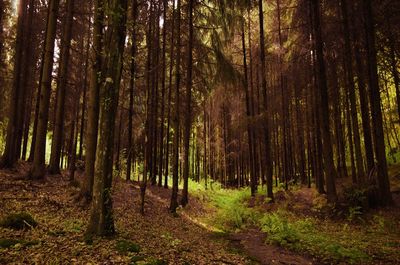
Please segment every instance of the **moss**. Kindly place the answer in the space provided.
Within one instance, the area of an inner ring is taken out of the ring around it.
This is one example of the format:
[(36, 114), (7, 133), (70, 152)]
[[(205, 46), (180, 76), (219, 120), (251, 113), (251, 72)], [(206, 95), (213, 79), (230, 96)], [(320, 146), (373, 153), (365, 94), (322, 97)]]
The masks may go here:
[(144, 265), (168, 265), (168, 261), (161, 259), (153, 259), (149, 261)]
[(22, 242), (21, 240), (13, 239), (0, 239), (0, 248), (8, 248), (13, 246)]
[(27, 241), (19, 239), (15, 239), (3, 238), (1, 239), (0, 240), (0, 249), (3, 248), (9, 248), (17, 245), (18, 244), (27, 247), (31, 246), (36, 245), (40, 242), (36, 240), (32, 241)]
[(137, 262), (140, 262), (145, 260), (145, 257), (144, 256), (136, 255), (134, 256), (132, 256), (131, 259), (131, 264), (137, 264)]
[(16, 213), (10, 214), (4, 217), (0, 222), (0, 226), (2, 227), (16, 229), (18, 230), (28, 228), (26, 229), (30, 229), (37, 226), (37, 222), (35, 221), (31, 215), (25, 212), (19, 212), (21, 213)]
[(115, 247), (118, 252), (122, 253), (126, 253), (131, 252), (138, 253), (140, 250), (140, 246), (136, 244), (133, 242), (125, 240), (121, 240), (117, 242), (116, 247)]

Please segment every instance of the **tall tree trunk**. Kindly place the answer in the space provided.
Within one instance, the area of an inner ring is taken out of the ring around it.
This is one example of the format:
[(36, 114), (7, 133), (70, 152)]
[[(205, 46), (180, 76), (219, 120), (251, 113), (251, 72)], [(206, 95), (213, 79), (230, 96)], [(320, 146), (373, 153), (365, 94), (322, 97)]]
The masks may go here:
[(127, 2), (123, 0), (113, 0), (106, 3), (104, 10), (108, 18), (106, 22), (107, 29), (104, 38), (104, 50), (106, 51), (102, 67), (102, 83), (100, 89), (100, 108), (99, 131), (98, 147), (96, 151), (96, 159), (94, 180), (93, 193), (93, 202), (89, 224), (86, 231), (86, 235), (90, 236), (97, 235), (101, 236), (106, 235), (111, 235), (115, 233), (112, 206), (112, 193), (111, 195), (113, 167), (113, 155), (115, 120), (118, 104), (118, 100), (123, 60), (123, 54), (125, 43), (125, 30), (127, 6)]
[(189, 32), (187, 61), (186, 92), (186, 109), (185, 113), (184, 136), (184, 152), (183, 161), (184, 165), (183, 172), (183, 181), (184, 179), (181, 203), (184, 207), (188, 202), (188, 190), (189, 168), (189, 154), (190, 140), (192, 121), (191, 103), (192, 99), (192, 78), (193, 56), (193, 33), (194, 29), (193, 24), (193, 18), (194, 0), (189, 0), (188, 5), (188, 24)]
[(170, 206), (169, 208), (170, 212), (175, 213), (178, 206), (178, 189), (179, 167), (179, 153), (180, 115), (180, 110), (179, 103), (180, 105), (179, 97), (181, 77), (181, 52), (180, 48), (181, 44), (181, 0), (177, 0), (177, 5), (176, 9), (177, 17), (177, 29), (176, 58), (175, 84), (175, 102), (174, 125), (174, 129), (173, 152), (173, 180), (171, 196)]
[(169, 72), (168, 99), (167, 122), (166, 148), (165, 155), (165, 161), (164, 184), (164, 188), (168, 189), (169, 160), (170, 139), (171, 131), (170, 133), (171, 118), (172, 88), (172, 84), (173, 72), (174, 62), (173, 57), (174, 59), (175, 37), (175, 26), (174, 28), (175, 22), (175, 0), (172, 4), (171, 28), (172, 33), (171, 31), (170, 52), (170, 59)]
[(98, 132), (99, 108), (99, 93), (100, 81), (103, 77), (101, 75), (101, 70), (103, 43), (103, 38), (102, 34), (103, 28), (104, 6), (104, 0), (94, 0), (94, 10), (93, 39), (91, 54), (90, 85), (88, 89), (88, 111), (86, 137), (85, 166), (85, 179), (82, 188), (81, 193), (88, 202), (92, 199), (96, 153)]
[(17, 30), (15, 46), (16, 51), (15, 53), (14, 62), (13, 79), (11, 97), (8, 118), (7, 132), (5, 148), (0, 165), (2, 167), (13, 167), (15, 162), (19, 159), (18, 144), (19, 131), (22, 130), (22, 124), (19, 124), (21, 115), (24, 113), (24, 106), (22, 106), (22, 102), (25, 95), (25, 88), (21, 84), (21, 79), (24, 44), (24, 27), (26, 16), (27, 0), (20, 0), (18, 4), (18, 9)]
[[(22, 87), (24, 87), (28, 90), (27, 93), (27, 99), (30, 98), (28, 105), (26, 107), (26, 111), (24, 119), (23, 144), (21, 158), (25, 161), (27, 151), (30, 127), (32, 106), (33, 102), (32, 97), (34, 93), (34, 82), (31, 82), (32, 76), (34, 72), (34, 68), (29, 67), (25, 72), (24, 78), (22, 80)], [(32, 65), (32, 47), (33, 43), (32, 39), (33, 23), (33, 18), (35, 14), (35, 0), (29, 0), (29, 9), (26, 27), (27, 34), (25, 42), (26, 42), (24, 52), (25, 55), (23, 65)]]
[(322, 122), (321, 132), (323, 141), (322, 151), (323, 151), (324, 166), (326, 171), (326, 184), (328, 200), (329, 202), (333, 203), (337, 201), (335, 179), (337, 175), (333, 160), (332, 147), (329, 124), (329, 108), (328, 91), (324, 58), (323, 47), (322, 32), (320, 19), (320, 5), (319, 0), (311, 0), (311, 4), (314, 17), (314, 21), (313, 21), (317, 60), (318, 78), (320, 103), (320, 107)]
[(387, 205), (392, 203), (392, 198), (390, 190), (390, 184), (388, 175), (387, 162), (386, 158), (384, 137), (383, 124), (381, 105), (381, 100), (379, 86), (377, 63), (377, 58), (375, 42), (375, 38), (374, 17), (372, 11), (371, 0), (363, 0), (364, 21), (365, 21), (366, 42), (368, 57), (367, 63), (368, 67), (369, 83), (369, 93), (371, 102), (371, 106), (373, 134), (374, 145), (377, 164), (378, 186), (379, 190), (380, 202), (383, 205)]
[(254, 154), (253, 135), (251, 125), (251, 120), (252, 114), (251, 116), (250, 99), (248, 81), (248, 73), (246, 49), (245, 34), (244, 19), (242, 22), (242, 44), (243, 60), (244, 76), (243, 83), (243, 87), (245, 91), (245, 102), (246, 106), (247, 126), (248, 142), (249, 152), (249, 161), (250, 175), (250, 179), (255, 179), (255, 167)]
[(44, 177), (45, 173), (45, 155), (47, 132), (47, 127), (49, 112), (49, 108), (51, 89), (52, 77), (53, 63), (54, 49), (56, 33), (57, 20), (59, 5), (59, 0), (50, 0), (49, 5), (49, 12), (47, 26), (47, 31), (44, 50), (45, 52), (42, 73), (42, 77), (40, 81), (41, 90), (40, 99), (39, 116), (37, 127), (36, 138), (33, 162), (33, 167), (31, 173), (31, 178), (36, 179), (40, 179)]
[(164, 140), (165, 118), (165, 101), (166, 79), (166, 52), (167, 30), (166, 32), (168, 5), (168, 0), (163, 0), (163, 18), (164, 20), (162, 32), (162, 37), (163, 41), (162, 48), (162, 73), (161, 82), (162, 88), (161, 95), (162, 93), (161, 100), (161, 106), (160, 139), (160, 149), (159, 158), (158, 186), (161, 187), (162, 185), (163, 172), (164, 154)]
[[(267, 89), (266, 71), (265, 54), (264, 24), (263, 5), (263, 0), (259, 0), (259, 16), (260, 38), (260, 48), (261, 72), (263, 100), (264, 113), (265, 119), (263, 127), (264, 138), (265, 152), (266, 171), (267, 189), (267, 197), (273, 202), (272, 180), (273, 168), (272, 164), (271, 149), (271, 145), (269, 127), (269, 119), (267, 114), (268, 110)], [(253, 183), (252, 186), (252, 196), (257, 192), (256, 183)], [(253, 179), (253, 182), (258, 181), (255, 179)]]
[(361, 148), (359, 128), (358, 121), (357, 109), (355, 89), (352, 59), (352, 53), (350, 40), (348, 14), (346, 2), (345, 0), (341, 0), (340, 4), (342, 12), (343, 20), (344, 48), (344, 61), (346, 81), (347, 86), (348, 86), (351, 111), (352, 126), (353, 132), (355, 150), (355, 154), (357, 170), (357, 178), (358, 182), (362, 183), (364, 182), (365, 174), (364, 165)]
[(132, 129), (133, 123), (133, 105), (135, 84), (136, 66), (136, 45), (137, 33), (136, 29), (137, 25), (138, 9), (138, 1), (134, 0), (132, 6), (132, 19), (133, 21), (131, 37), (131, 51), (130, 72), (129, 95), (129, 105), (128, 128), (128, 144), (127, 161), (127, 165), (126, 180), (130, 180), (131, 178), (132, 152), (133, 154), (133, 127)]
[(57, 88), (56, 92), (57, 94), (56, 101), (57, 99), (56, 107), (56, 117), (54, 127), (54, 131), (52, 139), (50, 162), (48, 170), (50, 174), (60, 174), (60, 160), (62, 140), (63, 136), (64, 118), (65, 95), (66, 93), (67, 79), (70, 54), (70, 50), (72, 33), (72, 29), (74, 6), (74, 0), (67, 0), (66, 4), (67, 6), (67, 13), (64, 26), (62, 39), (60, 63), (59, 70)]

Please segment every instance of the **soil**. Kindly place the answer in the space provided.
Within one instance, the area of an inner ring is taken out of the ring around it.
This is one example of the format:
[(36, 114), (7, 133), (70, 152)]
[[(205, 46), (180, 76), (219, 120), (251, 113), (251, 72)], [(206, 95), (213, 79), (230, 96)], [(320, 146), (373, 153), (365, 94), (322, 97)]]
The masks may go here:
[[(117, 233), (113, 238), (98, 238), (91, 244), (85, 244), (83, 237), (90, 210), (88, 206), (81, 205), (75, 201), (80, 188), (71, 185), (67, 176), (59, 175), (46, 176), (42, 181), (31, 181), (23, 178), (29, 165), (23, 164), (16, 170), (0, 170), (0, 218), (14, 212), (28, 211), (39, 224), (36, 228), (15, 231), (7, 228), (0, 228), (0, 239), (18, 239), (34, 243), (30, 246), (18, 244), (13, 247), (0, 250), (0, 264), (130, 264), (132, 258), (143, 259), (148, 262), (159, 258), (171, 264), (312, 264), (312, 260), (275, 246), (269, 246), (264, 243), (265, 234), (254, 229), (227, 236), (220, 237), (206, 225), (198, 221), (197, 215), (206, 214), (200, 201), (192, 198), (186, 210), (179, 210), (177, 217), (168, 212), (170, 190), (155, 186), (150, 186), (146, 193), (144, 217), (139, 213), (140, 197), (137, 183), (127, 182), (116, 178), (113, 185), (113, 197), (114, 217)], [(140, 253), (120, 253), (115, 249), (119, 240), (129, 240), (140, 246)], [(83, 176), (78, 172), (78, 181)]]

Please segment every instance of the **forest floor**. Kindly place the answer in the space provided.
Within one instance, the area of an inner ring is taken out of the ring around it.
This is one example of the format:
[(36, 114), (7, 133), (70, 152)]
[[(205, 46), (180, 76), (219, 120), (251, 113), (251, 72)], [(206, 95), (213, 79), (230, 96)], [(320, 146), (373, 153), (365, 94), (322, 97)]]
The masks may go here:
[(289, 191), (277, 190), (274, 204), (268, 203), (262, 191), (255, 197), (249, 196), (248, 189), (238, 190), (221, 189), (217, 184), (205, 190), (204, 185), (190, 183), (190, 203), (185, 209), (178, 209), (178, 215), (171, 215), (168, 211), (170, 190), (155, 186), (149, 186), (146, 195), (144, 217), (139, 212), (140, 202), (138, 184), (115, 178), (113, 186), (113, 198), (114, 216), (117, 233), (113, 238), (98, 238), (91, 242), (85, 242), (83, 235), (89, 218), (89, 209), (74, 200), (79, 190), (78, 183), (71, 184), (66, 176), (48, 176), (42, 181), (30, 181), (22, 178), (27, 168), (27, 164), (20, 164), (16, 171), (0, 171), (0, 219), (10, 213), (29, 212), (39, 224), (32, 229), (14, 230), (0, 227), (0, 264), (184, 264), (390, 264), (400, 264), (400, 193), (400, 176), (394, 186), (395, 206), (377, 210), (372, 210), (364, 214), (355, 209), (341, 217), (327, 216), (325, 206), (324, 197), (315, 193), (313, 189), (297, 187)]
[(28, 165), (22, 164), (15, 170), (0, 170), (0, 219), (11, 213), (27, 212), (34, 218), (38, 225), (29, 229), (16, 230), (0, 227), (0, 264), (151, 264), (155, 265), (170, 264), (310, 264), (311, 261), (282, 248), (263, 244), (262, 236), (258, 231), (256, 245), (253, 240), (248, 241), (249, 233), (238, 233), (231, 237), (217, 231), (199, 220), (196, 216), (204, 215), (204, 209), (197, 199), (193, 199), (188, 209), (182, 210), (175, 216), (168, 212), (170, 190), (151, 186), (146, 193), (144, 217), (139, 212), (139, 190), (136, 183), (128, 183), (120, 179), (114, 180), (113, 193), (114, 216), (117, 233), (113, 238), (98, 238), (91, 242), (85, 242), (84, 233), (89, 216), (89, 209), (74, 200), (79, 190), (77, 183), (71, 185), (66, 176), (50, 175), (41, 181), (30, 181), (23, 178)]

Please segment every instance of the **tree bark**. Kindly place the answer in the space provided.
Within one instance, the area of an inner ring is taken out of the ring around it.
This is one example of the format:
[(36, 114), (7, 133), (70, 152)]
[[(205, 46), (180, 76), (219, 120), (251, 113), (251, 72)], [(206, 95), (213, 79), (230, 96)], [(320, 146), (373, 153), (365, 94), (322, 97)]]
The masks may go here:
[(369, 93), (371, 102), (371, 106), (374, 146), (377, 163), (376, 165), (377, 169), (379, 194), (380, 203), (383, 205), (388, 205), (393, 202), (390, 190), (390, 186), (385, 149), (381, 101), (379, 86), (377, 63), (377, 58), (375, 42), (375, 38), (374, 17), (372, 12), (371, 1), (369, 0), (363, 0), (364, 24), (366, 35), (366, 44), (368, 56), (367, 65), (368, 65), (369, 85)]
[(103, 29), (104, 5), (104, 0), (94, 0), (94, 10), (93, 40), (91, 55), (90, 84), (88, 90), (88, 111), (86, 137), (85, 166), (85, 179), (82, 188), (81, 193), (89, 203), (92, 198), (95, 164), (98, 132), (99, 108), (99, 92), (100, 82), (103, 77), (101, 71), (102, 55), (101, 55), (103, 48), (103, 38), (102, 33)]
[(314, 21), (313, 21), (317, 60), (318, 78), (320, 104), (320, 108), (322, 120), (321, 135), (322, 133), (323, 144), (322, 148), (323, 154), (324, 164), (326, 172), (326, 183), (328, 202), (333, 203), (337, 201), (336, 187), (335, 182), (337, 175), (333, 160), (331, 136), (330, 137), (329, 116), (329, 105), (327, 81), (323, 50), (323, 45), (320, 12), (320, 5), (319, 0), (311, 0), (311, 4), (312, 8)]
[[(273, 169), (272, 165), (271, 146), (269, 127), (268, 109), (267, 90), (266, 70), (265, 55), (264, 25), (263, 4), (263, 0), (259, 0), (259, 16), (260, 38), (260, 48), (261, 72), (263, 100), (264, 114), (264, 119), (263, 130), (264, 136), (265, 154), (266, 170), (267, 192), (267, 197), (273, 202), (272, 179)], [(257, 179), (253, 179), (253, 183), (251, 187), (252, 195), (255, 195), (257, 188), (256, 183)]]
[(177, 0), (177, 5), (176, 9), (177, 17), (177, 29), (176, 58), (175, 84), (175, 102), (174, 125), (173, 152), (173, 180), (170, 205), (169, 209), (171, 213), (175, 213), (178, 206), (178, 189), (179, 167), (179, 150), (180, 118), (180, 108), (179, 106), (180, 102), (179, 97), (181, 77), (181, 52), (180, 48), (181, 44), (181, 0)]
[(182, 206), (186, 206), (188, 202), (188, 191), (189, 169), (189, 157), (190, 139), (192, 123), (191, 119), (192, 111), (191, 113), (192, 89), (192, 78), (193, 56), (193, 31), (194, 33), (193, 24), (193, 18), (194, 0), (189, 0), (188, 5), (188, 26), (189, 30), (188, 49), (187, 61), (186, 92), (186, 109), (185, 113), (184, 136), (184, 152), (183, 161), (184, 165), (183, 168), (183, 180), (184, 180), (182, 193), (182, 197), (181, 202)]
[(87, 237), (92, 235), (105, 236), (115, 234), (112, 206), (112, 200), (111, 191), (112, 185), (113, 163), (114, 132), (115, 128), (115, 118), (117, 110), (120, 84), (123, 61), (123, 54), (125, 43), (125, 39), (127, 2), (123, 0), (111, 0), (104, 6), (105, 14), (107, 18), (106, 25), (107, 29), (104, 36), (104, 60), (102, 66), (102, 82), (100, 88), (100, 110), (98, 146), (96, 152), (96, 159), (93, 192), (93, 201), (90, 219), (86, 232)]
[(36, 136), (35, 148), (32, 168), (30, 177), (33, 179), (40, 179), (44, 177), (45, 173), (45, 156), (47, 132), (47, 126), (48, 120), (52, 78), (53, 62), (55, 40), (56, 34), (57, 20), (59, 5), (59, 0), (50, 0), (49, 5), (49, 11), (45, 44), (44, 50), (45, 52), (42, 72), (42, 76), (40, 83), (41, 88), (39, 112)]
[(57, 94), (56, 101), (57, 99), (56, 107), (56, 116), (52, 141), (51, 150), (50, 162), (48, 170), (50, 174), (60, 174), (60, 162), (61, 148), (63, 136), (64, 118), (65, 100), (66, 88), (67, 84), (68, 70), (70, 54), (70, 50), (72, 33), (72, 28), (74, 8), (74, 0), (67, 0), (66, 4), (67, 6), (67, 11), (63, 32), (61, 48), (61, 53), (59, 70), (57, 88), (56, 92)]

